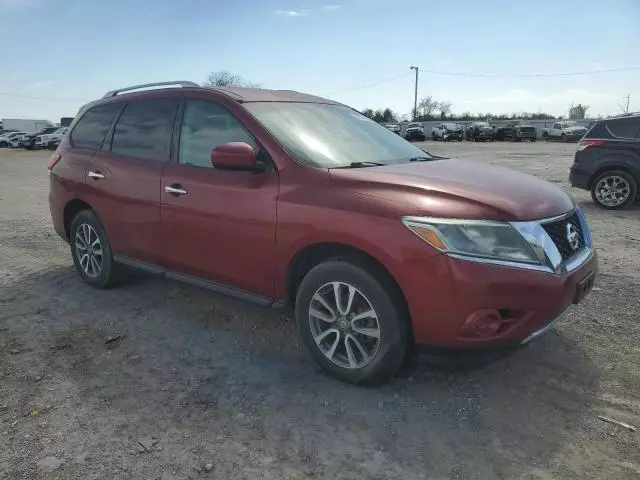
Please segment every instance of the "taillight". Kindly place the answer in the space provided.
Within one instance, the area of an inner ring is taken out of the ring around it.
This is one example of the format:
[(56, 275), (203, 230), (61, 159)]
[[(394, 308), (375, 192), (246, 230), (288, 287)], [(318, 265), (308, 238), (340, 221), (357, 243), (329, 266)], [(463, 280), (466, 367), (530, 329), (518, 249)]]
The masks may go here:
[(577, 149), (578, 151), (582, 151), (589, 147), (594, 146), (599, 146), (604, 144), (607, 142), (604, 140), (581, 140), (578, 142)]
[(55, 153), (53, 154), (52, 154), (48, 163), (47, 168), (47, 169), (50, 173), (54, 167), (59, 161), (61, 159), (61, 155), (56, 153)]

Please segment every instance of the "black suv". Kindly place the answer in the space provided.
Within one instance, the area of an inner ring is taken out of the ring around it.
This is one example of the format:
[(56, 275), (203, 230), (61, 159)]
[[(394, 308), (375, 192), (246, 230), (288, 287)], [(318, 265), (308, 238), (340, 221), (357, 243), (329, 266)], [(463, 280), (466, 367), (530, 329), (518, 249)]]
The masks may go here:
[(570, 181), (572, 186), (591, 191), (594, 202), (606, 209), (619, 209), (632, 205), (638, 198), (638, 184), (640, 180), (640, 112), (597, 121), (579, 142), (575, 156), (575, 160), (570, 172)]

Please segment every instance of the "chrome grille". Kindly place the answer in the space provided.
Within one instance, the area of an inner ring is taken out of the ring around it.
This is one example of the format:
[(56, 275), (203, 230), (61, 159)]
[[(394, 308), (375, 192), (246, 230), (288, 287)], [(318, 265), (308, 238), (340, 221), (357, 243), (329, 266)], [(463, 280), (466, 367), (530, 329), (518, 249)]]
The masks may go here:
[[(585, 239), (581, 223), (576, 212), (570, 216), (566, 218), (543, 224), (542, 226), (554, 243), (558, 250), (561, 256), (563, 261), (567, 261), (575, 255), (583, 250), (585, 246)], [(568, 225), (573, 225), (578, 234), (579, 244), (578, 248), (574, 250), (569, 242), (567, 232)]]

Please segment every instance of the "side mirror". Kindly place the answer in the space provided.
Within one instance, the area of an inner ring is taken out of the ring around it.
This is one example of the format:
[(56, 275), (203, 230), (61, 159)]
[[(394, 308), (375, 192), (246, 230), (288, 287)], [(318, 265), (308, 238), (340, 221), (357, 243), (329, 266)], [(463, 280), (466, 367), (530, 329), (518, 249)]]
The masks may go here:
[(211, 157), (211, 162), (214, 167), (241, 170), (252, 170), (256, 169), (257, 163), (255, 150), (251, 146), (244, 142), (230, 142), (218, 146), (212, 150)]

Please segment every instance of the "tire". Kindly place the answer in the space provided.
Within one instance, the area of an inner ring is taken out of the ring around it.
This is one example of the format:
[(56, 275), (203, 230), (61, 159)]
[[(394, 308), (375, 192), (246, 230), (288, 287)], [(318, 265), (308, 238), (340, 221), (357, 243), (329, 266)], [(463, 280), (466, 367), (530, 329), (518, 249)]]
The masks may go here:
[[(619, 170), (610, 170), (602, 173), (592, 182), (591, 193), (592, 198), (595, 203), (604, 209), (613, 210), (626, 208), (630, 206), (636, 201), (638, 193), (638, 185), (637, 181), (632, 175), (625, 171)], [(603, 188), (607, 184), (611, 189), (616, 183), (616, 179), (622, 182), (626, 182), (626, 189), (620, 186), (616, 188), (622, 189), (621, 194), (626, 190), (626, 196), (622, 199), (620, 195), (616, 195), (612, 198), (611, 194), (607, 195), (610, 201), (605, 200), (606, 193), (601, 192)]]
[[(90, 210), (82, 210), (75, 216), (71, 224), (69, 237), (73, 262), (77, 271), (85, 283), (99, 289), (104, 289), (112, 287), (119, 283), (123, 276), (123, 267), (115, 263), (106, 232), (98, 217)], [(96, 248), (91, 248), (92, 252), (87, 253), (88, 257), (84, 260), (83, 249), (79, 246), (83, 244), (86, 248), (87, 244), (95, 245), (96, 237), (99, 242)], [(101, 255), (96, 254), (99, 248)]]
[(8, 143), (3, 141), (4, 142), (0, 142), (0, 148), (8, 148), (9, 144)]
[(536, 142), (537, 140), (537, 138), (535, 137), (533, 137), (529, 140), (532, 142)]
[(566, 142), (566, 135), (563, 133), (560, 138), (561, 142), (564, 142), (562, 143)]
[(434, 133), (432, 133), (432, 141), (436, 141), (436, 134)]
[[(393, 293), (397, 288), (382, 274), (377, 272), (375, 267), (364, 262), (353, 262), (343, 259), (334, 259), (317, 265), (303, 279), (296, 298), (295, 311), (299, 332), (306, 347), (313, 359), (325, 372), (338, 379), (352, 384), (373, 386), (384, 382), (397, 372), (404, 360), (408, 344), (408, 319), (401, 302)], [(347, 317), (341, 316), (335, 300), (334, 287), (338, 282), (342, 308), (351, 286), (355, 289), (353, 297), (353, 311), (347, 312)], [(356, 324), (348, 318), (355, 313), (361, 314), (366, 311), (373, 311), (375, 316), (362, 317)], [(339, 320), (327, 321), (311, 315), (311, 308), (316, 312)], [(355, 328), (375, 333), (377, 324), (378, 337), (358, 333)], [(319, 294), (330, 310), (317, 300)], [(318, 342), (314, 339), (324, 333), (325, 337)], [(328, 335), (326, 330), (333, 330)], [(365, 349), (367, 357), (362, 354)]]

